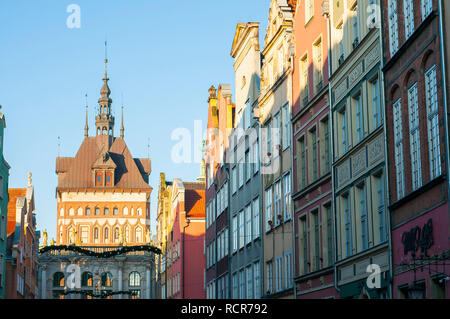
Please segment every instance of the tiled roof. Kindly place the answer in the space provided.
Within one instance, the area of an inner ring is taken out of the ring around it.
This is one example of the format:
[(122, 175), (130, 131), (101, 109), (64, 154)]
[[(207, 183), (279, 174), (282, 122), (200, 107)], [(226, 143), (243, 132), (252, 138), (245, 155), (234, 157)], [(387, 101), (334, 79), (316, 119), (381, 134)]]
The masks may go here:
[[(190, 189), (186, 187), (185, 194), (185, 209), (187, 216), (192, 217), (201, 218), (205, 218), (205, 192), (204, 188), (202, 189)], [(186, 184), (200, 184), (202, 183), (184, 183)], [(203, 186), (204, 187), (204, 183)]]
[(17, 199), (21, 197), (26, 197), (27, 192), (27, 188), (11, 188), (9, 189), (8, 190), (9, 198), (7, 214), (7, 236), (8, 236), (12, 233), (14, 233), (16, 224), (16, 207)]
[[(86, 137), (83, 142), (74, 158), (60, 157), (56, 158), (56, 171), (58, 175), (58, 188), (94, 188), (94, 177), (92, 167), (100, 155), (104, 147), (108, 145), (108, 136), (101, 135), (94, 137)], [(122, 138), (114, 138), (111, 145), (107, 151), (110, 157), (116, 166), (115, 173), (115, 188), (127, 188), (152, 189), (150, 185), (146, 182), (147, 176), (151, 170), (151, 165), (150, 160), (134, 159), (131, 154), (125, 142)]]

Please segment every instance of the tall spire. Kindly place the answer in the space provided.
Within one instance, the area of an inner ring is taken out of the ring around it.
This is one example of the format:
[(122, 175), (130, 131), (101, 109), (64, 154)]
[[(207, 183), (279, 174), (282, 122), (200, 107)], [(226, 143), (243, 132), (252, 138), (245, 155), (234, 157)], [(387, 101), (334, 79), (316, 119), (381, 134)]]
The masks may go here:
[(124, 116), (123, 113), (124, 107), (122, 102), (121, 115), (121, 123), (120, 136), (123, 140), (124, 136), (124, 124), (123, 120)]
[(85, 137), (88, 137), (88, 129), (89, 131), (88, 122), (88, 104), (87, 99), (88, 95), (87, 94), (85, 95), (86, 99), (86, 116), (85, 131)]
[(100, 92), (102, 97), (98, 100), (99, 106), (99, 112), (96, 118), (96, 135), (105, 135), (109, 136), (114, 137), (114, 116), (112, 115), (111, 108), (112, 100), (110, 97), (111, 92), (108, 83), (109, 79), (107, 75), (107, 65), (108, 61), (107, 54), (107, 43), (105, 40), (105, 75), (103, 79), (104, 84), (103, 85)]

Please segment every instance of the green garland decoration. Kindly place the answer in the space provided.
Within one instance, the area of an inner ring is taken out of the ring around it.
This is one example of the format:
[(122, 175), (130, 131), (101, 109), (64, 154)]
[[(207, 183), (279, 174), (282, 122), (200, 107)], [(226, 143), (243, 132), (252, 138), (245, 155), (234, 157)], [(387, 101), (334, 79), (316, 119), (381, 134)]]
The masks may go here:
[(118, 249), (110, 251), (100, 252), (102, 253), (92, 251), (78, 246), (72, 245), (53, 245), (49, 246), (46, 246), (40, 249), (38, 253), (43, 254), (49, 251), (57, 250), (59, 251), (63, 250), (76, 252), (82, 254), (93, 257), (102, 258), (110, 258), (119, 255), (125, 254), (129, 252), (143, 251), (152, 252), (156, 254), (160, 254), (162, 253), (160, 249), (154, 246), (148, 245), (128, 246), (124, 246)]
[(134, 291), (101, 291), (100, 294), (96, 294), (89, 291), (79, 290), (69, 290), (71, 291), (67, 291), (61, 292), (61, 295), (78, 294), (84, 295), (85, 296), (89, 296), (95, 298), (99, 298), (104, 299), (106, 298), (114, 295), (125, 294), (132, 296), (136, 296), (138, 294)]

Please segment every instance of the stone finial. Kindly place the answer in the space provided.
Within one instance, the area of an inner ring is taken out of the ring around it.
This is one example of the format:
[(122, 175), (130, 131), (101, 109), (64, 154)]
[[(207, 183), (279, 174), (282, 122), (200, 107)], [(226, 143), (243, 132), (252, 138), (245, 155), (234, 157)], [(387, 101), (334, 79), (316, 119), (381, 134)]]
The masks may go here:
[(28, 174), (28, 187), (31, 187), (32, 183), (32, 174), (30, 171)]

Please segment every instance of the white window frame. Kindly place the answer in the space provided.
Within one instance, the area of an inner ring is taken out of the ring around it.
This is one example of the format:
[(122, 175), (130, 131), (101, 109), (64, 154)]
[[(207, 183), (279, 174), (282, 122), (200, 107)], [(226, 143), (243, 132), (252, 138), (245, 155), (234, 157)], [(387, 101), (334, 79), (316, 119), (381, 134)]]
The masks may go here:
[(393, 105), (393, 113), (394, 135), (394, 144), (395, 168), (397, 195), (397, 200), (403, 197), (405, 193), (404, 167), (403, 160), (403, 147), (402, 116), (401, 99), (398, 99)]
[(403, 0), (404, 15), (405, 35), (405, 41), (413, 34), (415, 29), (414, 22), (414, 9), (413, 0)]
[(421, 160), (420, 133), (419, 115), (418, 100), (418, 91), (417, 82), (408, 89), (408, 107), (409, 119), (410, 141), (411, 170), (412, 184), (412, 190), (416, 190), (422, 186), (421, 164)]
[(426, 103), (427, 117), (428, 139), (430, 165), (430, 178), (433, 179), (441, 175), (440, 143), (439, 132), (439, 122), (438, 103), (437, 90), (436, 67), (434, 64), (425, 74), (425, 81)]

